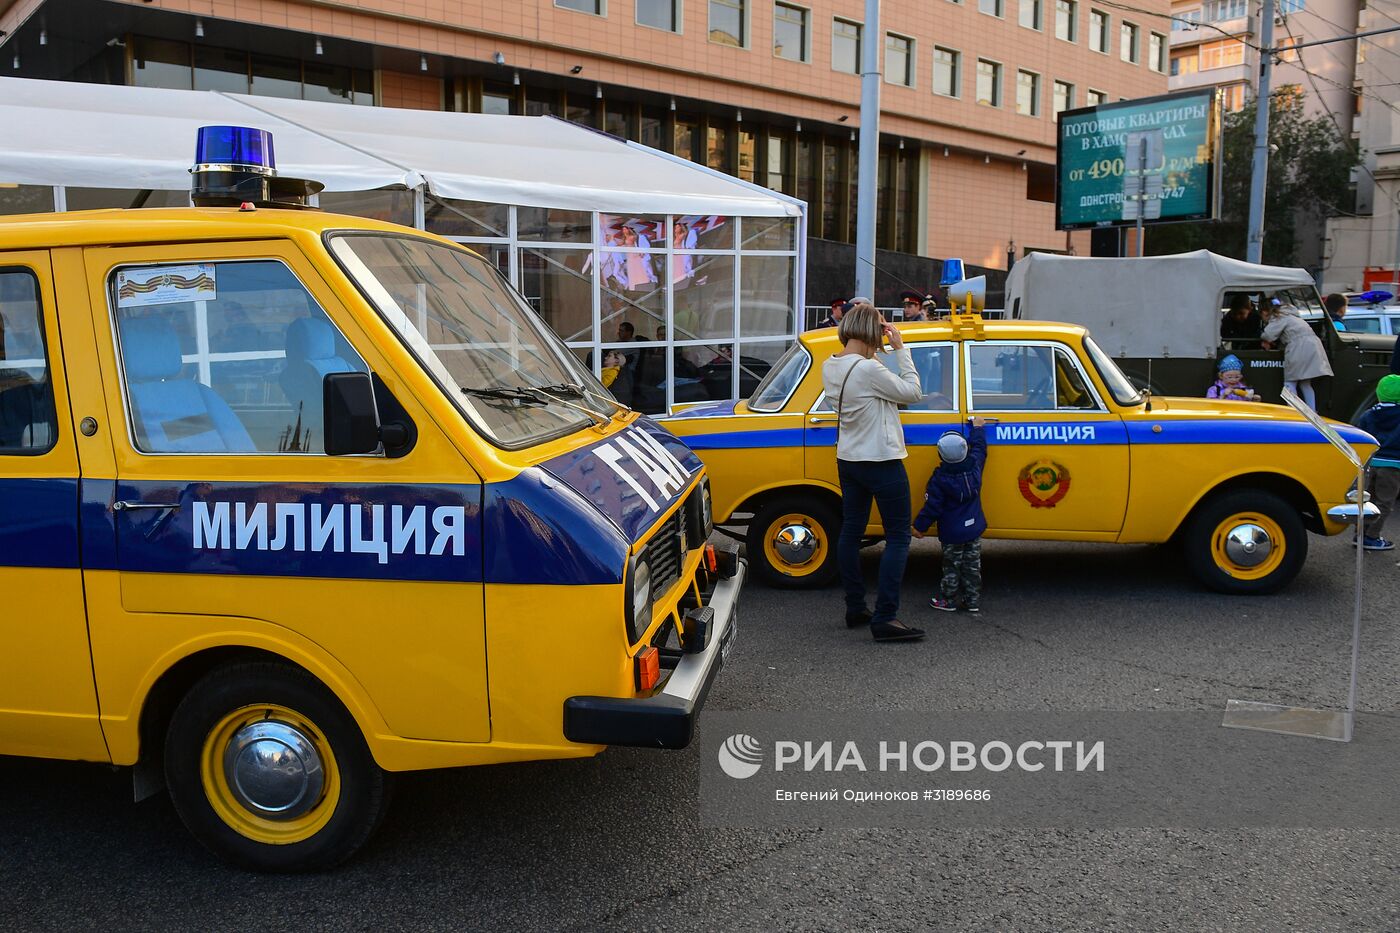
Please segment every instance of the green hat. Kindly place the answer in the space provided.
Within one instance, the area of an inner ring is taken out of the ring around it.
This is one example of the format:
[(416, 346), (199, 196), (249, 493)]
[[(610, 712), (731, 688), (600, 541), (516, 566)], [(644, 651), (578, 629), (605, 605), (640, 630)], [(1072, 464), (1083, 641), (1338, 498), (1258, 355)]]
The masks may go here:
[(1376, 390), (1378, 401), (1391, 403), (1400, 402), (1400, 375), (1390, 374), (1383, 377), (1378, 384)]

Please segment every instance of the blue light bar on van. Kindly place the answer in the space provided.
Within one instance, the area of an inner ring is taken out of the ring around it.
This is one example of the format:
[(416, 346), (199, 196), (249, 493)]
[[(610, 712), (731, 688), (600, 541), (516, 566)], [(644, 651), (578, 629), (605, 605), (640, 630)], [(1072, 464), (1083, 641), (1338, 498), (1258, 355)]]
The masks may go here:
[(272, 134), (268, 131), (254, 128), (231, 126), (205, 126), (198, 129), (194, 172), (223, 171), (249, 172), (265, 175), (275, 175), (275, 159)]

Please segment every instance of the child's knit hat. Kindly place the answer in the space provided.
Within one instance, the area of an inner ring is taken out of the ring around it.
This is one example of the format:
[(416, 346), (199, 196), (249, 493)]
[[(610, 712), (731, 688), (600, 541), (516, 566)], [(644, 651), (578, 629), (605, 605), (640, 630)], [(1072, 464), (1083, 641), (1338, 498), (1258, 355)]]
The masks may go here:
[(1243, 364), (1239, 358), (1233, 354), (1229, 354), (1218, 362), (1217, 369), (1219, 373), (1230, 372), (1242, 372), (1243, 368)]
[(1377, 385), (1376, 394), (1379, 401), (1393, 403), (1400, 402), (1400, 375), (1390, 374), (1383, 377)]
[(969, 446), (966, 439), (958, 432), (950, 431), (943, 434), (939, 439), (937, 443), (940, 459), (944, 463), (958, 463), (967, 458)]

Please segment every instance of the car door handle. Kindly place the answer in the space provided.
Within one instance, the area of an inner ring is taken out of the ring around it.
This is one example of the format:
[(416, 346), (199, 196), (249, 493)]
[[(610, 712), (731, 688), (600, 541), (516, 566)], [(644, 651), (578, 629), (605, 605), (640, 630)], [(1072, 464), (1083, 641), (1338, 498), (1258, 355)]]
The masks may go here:
[(116, 512), (134, 510), (177, 510), (181, 508), (181, 503), (157, 503), (134, 501), (118, 500), (113, 503), (112, 510)]
[(809, 420), (812, 425), (828, 424), (833, 424), (837, 422), (838, 418), (835, 416), (829, 416), (825, 417), (811, 417)]

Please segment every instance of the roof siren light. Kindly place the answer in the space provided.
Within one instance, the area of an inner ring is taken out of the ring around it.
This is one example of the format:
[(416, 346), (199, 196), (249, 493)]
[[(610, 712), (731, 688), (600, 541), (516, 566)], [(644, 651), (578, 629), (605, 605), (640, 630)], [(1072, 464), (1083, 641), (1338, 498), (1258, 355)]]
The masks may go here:
[(205, 126), (198, 129), (194, 167), (190, 169), (192, 177), (191, 197), (196, 207), (225, 206), (239, 207), (248, 202), (261, 207), (308, 208), (310, 198), (325, 188), (320, 182), (277, 176), (272, 133), (262, 129), (233, 126)]
[(945, 287), (957, 284), (965, 279), (963, 259), (951, 258), (943, 261), (939, 286)]

